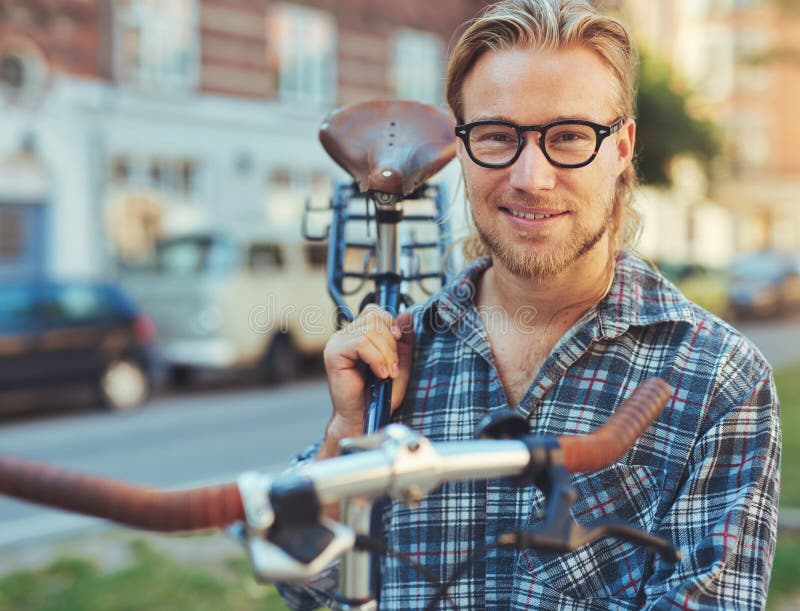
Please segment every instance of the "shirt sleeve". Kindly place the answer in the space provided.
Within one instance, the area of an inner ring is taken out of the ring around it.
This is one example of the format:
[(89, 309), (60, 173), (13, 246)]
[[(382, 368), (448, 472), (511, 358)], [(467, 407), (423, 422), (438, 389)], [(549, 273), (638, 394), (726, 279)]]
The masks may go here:
[[(748, 388), (737, 401), (725, 400), (728, 405), (720, 409), (716, 418), (713, 404), (706, 415), (705, 431), (695, 445), (683, 478), (678, 481), (678, 491), (661, 524), (660, 533), (678, 545), (682, 553), (682, 560), (676, 566), (656, 557), (652, 576), (645, 585), (646, 609), (764, 609), (776, 543), (781, 437), (778, 400), (771, 370), (765, 365), (747, 384)], [(730, 387), (718, 395), (729, 397)]]

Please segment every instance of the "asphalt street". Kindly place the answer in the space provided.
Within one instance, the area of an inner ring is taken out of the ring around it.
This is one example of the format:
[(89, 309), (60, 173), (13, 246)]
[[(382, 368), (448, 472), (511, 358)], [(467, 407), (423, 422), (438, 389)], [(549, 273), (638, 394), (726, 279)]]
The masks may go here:
[(733, 325), (744, 333), (758, 347), (773, 366), (778, 367), (794, 364), (800, 364), (800, 316), (775, 320), (763, 321), (742, 321)]
[[(136, 412), (117, 414), (83, 410), (67, 414), (7, 422), (0, 426), (0, 453), (41, 460), (46, 463), (144, 485), (175, 489), (234, 480), (241, 472), (254, 469), (276, 472), (287, 467), (292, 455), (314, 441), (321, 433), (330, 413), (330, 400), (324, 380), (314, 379), (272, 389), (209, 388), (155, 399)], [(0, 497), (0, 550), (44, 538), (55, 538), (102, 526), (103, 522)]]

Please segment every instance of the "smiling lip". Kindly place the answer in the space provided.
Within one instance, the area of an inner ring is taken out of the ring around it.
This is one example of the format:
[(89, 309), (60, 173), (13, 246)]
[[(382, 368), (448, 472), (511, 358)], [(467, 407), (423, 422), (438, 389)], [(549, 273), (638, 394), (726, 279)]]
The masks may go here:
[(519, 210), (507, 208), (502, 208), (502, 210), (515, 220), (520, 222), (529, 223), (540, 223), (566, 215), (567, 211), (557, 211), (550, 209), (531, 209)]

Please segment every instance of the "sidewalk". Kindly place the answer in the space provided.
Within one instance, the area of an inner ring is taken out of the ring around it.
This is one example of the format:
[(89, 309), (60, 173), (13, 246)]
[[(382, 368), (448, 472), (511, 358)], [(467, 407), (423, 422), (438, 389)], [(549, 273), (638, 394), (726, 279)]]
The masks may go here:
[(108, 526), (94, 532), (70, 537), (55, 541), (44, 540), (4, 549), (0, 557), (0, 577), (19, 571), (40, 569), (59, 557), (71, 556), (91, 560), (104, 570), (111, 571), (125, 567), (132, 560), (130, 546), (134, 541), (143, 540), (152, 548), (179, 562), (193, 563), (212, 568), (222, 568), (229, 559), (245, 558), (247, 553), (244, 547), (223, 532), (199, 535), (163, 535)]

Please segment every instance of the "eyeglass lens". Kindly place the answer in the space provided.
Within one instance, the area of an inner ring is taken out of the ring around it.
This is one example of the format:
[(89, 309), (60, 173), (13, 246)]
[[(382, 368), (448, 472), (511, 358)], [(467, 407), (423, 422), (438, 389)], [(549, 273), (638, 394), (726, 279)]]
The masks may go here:
[[(548, 156), (557, 163), (568, 165), (584, 163), (592, 157), (595, 151), (597, 140), (597, 134), (593, 128), (585, 125), (568, 123), (552, 126), (547, 129), (544, 138), (544, 147)], [(501, 124), (483, 124), (472, 127), (469, 136), (469, 145), (473, 154), (479, 161), (489, 164), (504, 164), (512, 160), (516, 153), (519, 145), (519, 139), (516, 131), (512, 126)]]

